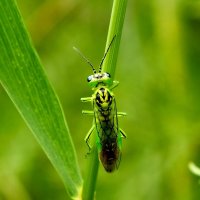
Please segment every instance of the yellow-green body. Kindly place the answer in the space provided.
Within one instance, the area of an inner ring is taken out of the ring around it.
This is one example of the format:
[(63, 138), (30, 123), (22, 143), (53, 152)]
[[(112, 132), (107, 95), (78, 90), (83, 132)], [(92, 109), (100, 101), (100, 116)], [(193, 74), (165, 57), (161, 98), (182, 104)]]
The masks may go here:
[(120, 161), (121, 157), (121, 153), (122, 137), (126, 138), (125, 133), (119, 128), (118, 123), (118, 116), (123, 116), (127, 114), (123, 113), (118, 113), (117, 110), (115, 98), (113, 92), (112, 94), (112, 89), (118, 85), (118, 81), (112, 81), (110, 74), (106, 72), (101, 72), (102, 68), (103, 62), (116, 36), (115, 34), (103, 57), (99, 67), (99, 71), (98, 73), (92, 64), (79, 50), (75, 48), (75, 49), (85, 60), (88, 64), (92, 67), (93, 73), (92, 75), (88, 76), (87, 80), (89, 85), (95, 93), (90, 97), (80, 98), (84, 102), (92, 102), (93, 107), (93, 111), (83, 111), (84, 114), (94, 115), (94, 124), (88, 133), (85, 139), (87, 144), (90, 150), (89, 140), (90, 136), (96, 128), (97, 137), (96, 138), (96, 142), (99, 152), (99, 156), (100, 160), (104, 167), (107, 172), (111, 172), (118, 168)]
[(107, 172), (111, 172), (119, 166), (121, 155), (121, 135), (120, 131), (118, 127), (118, 122), (116, 104), (115, 98), (113, 94), (108, 88), (104, 86), (101, 86), (97, 88), (92, 96), (93, 100), (94, 115), (96, 131), (97, 133), (97, 144), (99, 152), (99, 157), (104, 167)]

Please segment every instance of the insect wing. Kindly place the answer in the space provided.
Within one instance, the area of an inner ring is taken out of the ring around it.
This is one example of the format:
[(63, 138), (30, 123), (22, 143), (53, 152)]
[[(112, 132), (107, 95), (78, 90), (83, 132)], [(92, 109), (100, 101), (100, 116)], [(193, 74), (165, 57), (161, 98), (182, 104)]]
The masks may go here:
[(112, 102), (106, 111), (102, 111), (96, 104), (95, 106), (95, 100), (93, 103), (94, 112), (95, 124), (98, 136), (98, 140), (97, 143), (99, 151), (99, 156), (102, 163), (104, 167), (107, 172), (111, 172), (118, 168), (121, 158), (121, 150), (120, 152), (121, 147), (119, 145), (119, 140), (121, 139), (119, 136), (118, 120), (117, 115), (117, 111), (116, 104), (114, 96), (112, 96)]
[(101, 142), (102, 142), (108, 139), (117, 139), (119, 131), (118, 122), (117, 112), (116, 103), (114, 96), (112, 98), (112, 102), (111, 104), (106, 111), (104, 109), (104, 111), (100, 109), (99, 108), (95, 103), (95, 99), (93, 102), (93, 106), (95, 123), (96, 128), (98, 136)]

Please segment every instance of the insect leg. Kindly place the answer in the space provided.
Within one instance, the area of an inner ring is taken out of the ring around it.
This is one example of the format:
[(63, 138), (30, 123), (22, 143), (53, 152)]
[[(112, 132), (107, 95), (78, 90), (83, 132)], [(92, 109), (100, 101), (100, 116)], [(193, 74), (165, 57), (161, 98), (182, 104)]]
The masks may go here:
[(90, 129), (85, 138), (86, 139), (84, 139), (89, 149), (90, 152), (91, 148), (89, 144), (89, 140), (92, 133), (95, 127), (96, 126), (92, 125), (91, 129)]
[(120, 127), (120, 132), (123, 138), (127, 138), (126, 134)]
[(80, 101), (84, 102), (88, 102), (92, 101), (92, 97), (84, 97), (80, 99), (82, 100)]
[(116, 169), (118, 169), (121, 161), (121, 152), (119, 152), (119, 156), (117, 161), (116, 164)]
[(119, 85), (119, 81), (113, 81), (113, 83), (110, 88), (112, 90), (113, 89)]
[(90, 115), (94, 115), (94, 111), (84, 110), (82, 110), (82, 114)]
[(124, 112), (117, 112), (117, 116), (120, 116), (118, 117), (122, 116), (126, 116), (128, 115)]

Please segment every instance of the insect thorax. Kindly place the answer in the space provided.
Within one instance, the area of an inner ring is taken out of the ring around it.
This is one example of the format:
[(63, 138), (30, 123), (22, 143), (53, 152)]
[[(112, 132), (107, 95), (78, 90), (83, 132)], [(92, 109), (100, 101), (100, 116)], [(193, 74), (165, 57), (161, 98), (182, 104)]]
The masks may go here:
[(95, 102), (98, 107), (100, 111), (104, 112), (106, 116), (106, 111), (108, 115), (111, 108), (111, 105), (113, 100), (113, 96), (109, 90), (105, 87), (101, 86), (103, 87), (101, 87), (98, 89), (97, 90), (95, 96)]

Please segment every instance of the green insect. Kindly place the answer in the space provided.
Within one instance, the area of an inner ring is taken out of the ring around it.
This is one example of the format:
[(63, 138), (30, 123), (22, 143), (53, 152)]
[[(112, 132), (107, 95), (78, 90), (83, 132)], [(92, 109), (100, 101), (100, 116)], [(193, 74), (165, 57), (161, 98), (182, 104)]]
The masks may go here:
[(99, 67), (99, 71), (97, 72), (91, 63), (79, 50), (75, 48), (75, 49), (86, 61), (92, 68), (93, 72), (87, 79), (89, 85), (94, 92), (91, 97), (80, 98), (82, 102), (92, 102), (93, 111), (83, 111), (84, 114), (93, 115), (94, 117), (94, 123), (85, 138), (85, 140), (90, 150), (91, 148), (89, 144), (89, 139), (92, 133), (96, 130), (97, 135), (96, 139), (96, 143), (98, 148), (99, 154), (99, 158), (102, 164), (107, 172), (111, 172), (118, 168), (120, 163), (121, 158), (121, 154), (122, 138), (126, 138), (126, 135), (123, 130), (119, 128), (118, 123), (118, 116), (125, 116), (127, 113), (117, 112), (116, 102), (115, 97), (112, 91), (119, 83), (118, 81), (112, 81), (110, 74), (106, 72), (102, 72), (102, 66), (108, 52), (116, 36), (114, 36), (104, 55), (102, 59)]

